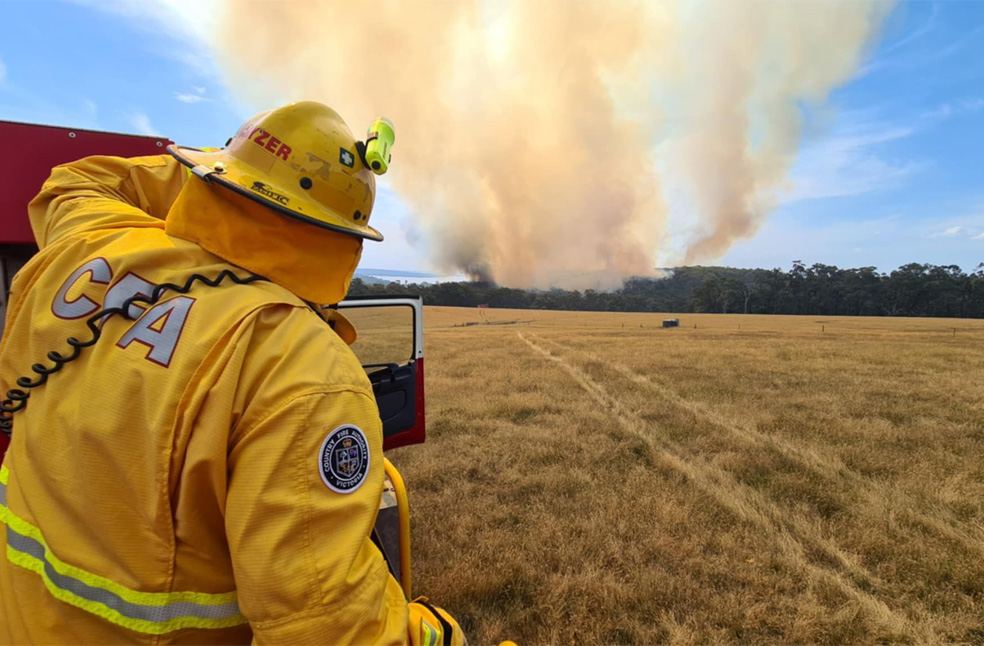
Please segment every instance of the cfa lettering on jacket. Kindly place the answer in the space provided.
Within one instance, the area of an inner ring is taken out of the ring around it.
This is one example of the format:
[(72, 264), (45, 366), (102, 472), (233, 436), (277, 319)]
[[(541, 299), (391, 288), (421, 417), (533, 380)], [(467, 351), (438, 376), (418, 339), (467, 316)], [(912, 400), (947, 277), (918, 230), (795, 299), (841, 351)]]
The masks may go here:
[[(130, 271), (113, 282), (114, 271), (107, 260), (97, 256), (76, 268), (64, 281), (52, 300), (51, 311), (58, 318), (68, 320), (80, 319), (94, 314), (102, 308), (120, 308), (130, 299), (138, 295), (151, 298), (155, 287), (153, 283)], [(124, 314), (128, 318), (135, 321), (119, 339), (116, 346), (125, 349), (134, 341), (148, 348), (145, 358), (155, 364), (168, 367), (195, 299), (189, 296), (180, 295), (153, 305), (149, 309), (136, 302), (131, 303)], [(86, 295), (92, 285), (110, 285), (99, 302)], [(77, 294), (74, 298), (69, 298), (69, 292)], [(100, 319), (108, 318), (108, 313)]]

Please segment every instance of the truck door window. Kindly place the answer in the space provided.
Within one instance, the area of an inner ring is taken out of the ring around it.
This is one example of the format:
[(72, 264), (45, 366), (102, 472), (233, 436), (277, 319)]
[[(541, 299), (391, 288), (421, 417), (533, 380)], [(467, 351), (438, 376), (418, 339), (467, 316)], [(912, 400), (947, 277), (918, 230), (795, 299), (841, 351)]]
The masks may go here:
[(382, 305), (374, 306), (345, 308), (341, 312), (353, 325), (357, 333), (357, 340), (351, 347), (363, 365), (394, 364), (401, 365), (407, 363), (414, 356), (414, 345), (413, 308), (407, 305)]

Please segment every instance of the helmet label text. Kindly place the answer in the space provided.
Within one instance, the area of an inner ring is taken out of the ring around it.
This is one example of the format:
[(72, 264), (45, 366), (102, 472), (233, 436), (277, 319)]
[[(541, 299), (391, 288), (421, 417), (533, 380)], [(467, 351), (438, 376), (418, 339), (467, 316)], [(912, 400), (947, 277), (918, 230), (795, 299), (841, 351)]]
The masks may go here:
[(249, 139), (269, 152), (274, 154), (285, 161), (289, 160), (290, 154), (292, 150), (291, 147), (282, 142), (270, 133), (261, 128), (255, 128), (249, 135)]
[(260, 181), (253, 181), (252, 190), (261, 194), (281, 204), (287, 205), (289, 201), (288, 197), (272, 190), (264, 183)]

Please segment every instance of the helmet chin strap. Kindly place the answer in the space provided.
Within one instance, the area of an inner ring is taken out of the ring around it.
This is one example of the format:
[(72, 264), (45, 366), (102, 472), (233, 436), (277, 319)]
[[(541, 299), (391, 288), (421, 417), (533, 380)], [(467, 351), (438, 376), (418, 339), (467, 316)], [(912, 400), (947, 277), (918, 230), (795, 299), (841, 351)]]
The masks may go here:
[(210, 176), (225, 173), (225, 166), (221, 162), (217, 162), (212, 166), (200, 164), (190, 168), (190, 172), (200, 178), (207, 182), (210, 181)]

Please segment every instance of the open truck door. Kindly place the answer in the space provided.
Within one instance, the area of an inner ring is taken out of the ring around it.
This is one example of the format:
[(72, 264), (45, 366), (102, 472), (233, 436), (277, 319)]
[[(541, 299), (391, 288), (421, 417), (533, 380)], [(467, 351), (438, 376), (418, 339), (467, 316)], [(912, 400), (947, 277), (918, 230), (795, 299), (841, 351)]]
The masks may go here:
[(423, 306), (421, 297), (350, 297), (331, 309), (337, 309), (354, 327), (357, 337), (351, 347), (361, 362), (371, 382), (383, 425), (384, 450), (425, 442), (424, 356), (423, 351)]

